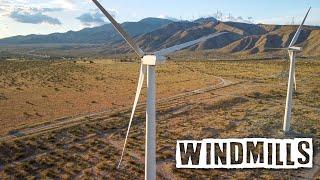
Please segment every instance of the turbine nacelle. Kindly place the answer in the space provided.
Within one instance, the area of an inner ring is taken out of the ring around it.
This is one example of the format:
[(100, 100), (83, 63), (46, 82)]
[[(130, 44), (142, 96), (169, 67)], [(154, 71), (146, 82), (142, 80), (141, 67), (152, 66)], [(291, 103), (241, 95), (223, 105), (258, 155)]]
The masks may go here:
[(155, 65), (164, 64), (167, 58), (165, 56), (157, 55), (147, 55), (143, 56), (142, 60), (142, 64), (146, 65), (150, 65), (154, 66)]

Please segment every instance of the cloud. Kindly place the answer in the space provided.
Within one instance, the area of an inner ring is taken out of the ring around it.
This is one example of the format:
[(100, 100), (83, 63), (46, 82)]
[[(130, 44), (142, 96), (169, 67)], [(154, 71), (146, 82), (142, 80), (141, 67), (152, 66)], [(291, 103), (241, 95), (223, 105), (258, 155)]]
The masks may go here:
[(0, 15), (4, 15), (9, 16), (11, 12), (19, 10), (19, 11), (36, 12), (48, 12), (61, 11), (64, 9), (59, 7), (53, 8), (43, 8), (44, 6), (48, 6), (47, 5), (35, 3), (29, 0), (15, 0), (8, 2), (10, 1), (4, 0), (0, 0)]
[(41, 9), (37, 8), (39, 11), (44, 12), (53, 12), (62, 11), (65, 9), (61, 8), (43, 8)]
[(76, 4), (80, 1), (72, 0), (55, 0), (51, 3), (54, 5), (59, 6), (57, 7), (62, 7), (63, 9), (74, 10), (75, 8), (75, 4)]
[(232, 13), (226, 14), (222, 13), (221, 11), (218, 11), (212, 16), (221, 21), (225, 21), (240, 22), (252, 24), (255, 23), (255, 20), (251, 17), (244, 18), (241, 16), (236, 17), (231, 14)]
[(94, 24), (104, 24), (105, 22), (102, 15), (100, 13), (96, 12), (97, 13), (85, 13), (75, 19), (81, 20), (79, 21), (86, 26), (92, 26)]
[(8, 4), (11, 3), (7, 0), (0, 0), (0, 3), (3, 4)]
[(27, 8), (23, 9), (21, 8), (17, 8), (10, 13), (9, 17), (13, 19), (18, 22), (24, 23), (37, 24), (45, 23), (53, 25), (60, 25), (62, 24), (59, 19), (43, 14), (43, 13), (50, 12), (60, 11), (63, 9), (59, 8)]
[(10, 7), (10, 3), (9, 2), (4, 0), (0, 0), (0, 16), (4, 16), (8, 14), (9, 12)]
[(161, 15), (158, 16), (158, 18), (164, 19), (168, 19), (174, 21), (180, 21), (178, 19), (170, 16), (161, 14)]
[[(77, 19), (85, 26), (89, 27), (103, 25), (101, 24), (105, 24), (105, 16), (97, 10), (96, 10), (92, 12), (88, 12), (83, 14), (76, 18)], [(118, 11), (112, 10), (108, 10), (109, 13), (114, 17), (116, 16), (117, 12)]]

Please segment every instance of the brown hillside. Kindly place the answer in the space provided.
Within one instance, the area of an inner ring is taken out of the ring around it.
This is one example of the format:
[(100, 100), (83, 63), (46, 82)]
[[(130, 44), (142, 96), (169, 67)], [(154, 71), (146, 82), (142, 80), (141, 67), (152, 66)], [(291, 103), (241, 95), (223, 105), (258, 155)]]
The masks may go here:
[[(142, 35), (136, 39), (140, 46), (150, 52), (164, 48), (169, 47), (189, 41), (217, 32), (225, 31), (229, 33), (208, 40), (197, 45), (195, 45), (185, 49), (184, 51), (203, 51), (216, 53), (235, 54), (239, 53), (243, 55), (247, 54), (268, 53), (273, 53), (280, 50), (273, 50), (270, 48), (276, 48), (287, 47), (291, 41), (298, 27), (299, 26), (283, 25), (274, 25), (252, 24), (233, 22), (219, 22), (215, 23), (213, 22), (197, 24), (198, 23), (192, 23), (180, 22), (178, 23), (174, 23), (167, 26), (156, 31)], [(318, 54), (313, 51), (318, 48), (316, 40), (319, 32), (312, 32), (320, 29), (317, 27), (312, 27), (306, 26), (302, 31), (296, 44), (303, 46), (309, 50), (307, 54), (312, 56)], [(309, 39), (313, 43), (308, 43)]]
[(311, 54), (317, 56), (319, 56), (320, 54), (320, 30), (313, 30), (310, 34), (303, 48), (303, 54), (306, 55)]
[(230, 33), (223, 34), (219, 36), (209, 39), (208, 40), (203, 42), (199, 44), (196, 50), (200, 50), (217, 49), (222, 48), (226, 46), (232, 42), (239, 40), (242, 37), (238, 34), (234, 33), (230, 32)]
[[(291, 41), (298, 27), (297, 25), (276, 25), (254, 24), (249, 24), (237, 22), (225, 22), (213, 21), (209, 19), (208, 21), (194, 22), (185, 21), (169, 23), (163, 26), (159, 26), (152, 31), (133, 36), (134, 41), (147, 53), (151, 53), (158, 50), (176, 45), (202, 37), (217, 32), (230, 32), (227, 34), (221, 35), (196, 45), (184, 49), (184, 52), (188, 52), (200, 55), (202, 50), (204, 54), (208, 53), (213, 55), (218, 54), (219, 58), (222, 55), (232, 57), (239, 55), (243, 56), (250, 55), (256, 56), (274, 54), (282, 51), (271, 49), (276, 48), (287, 47)], [(96, 44), (83, 44), (61, 45), (57, 44), (50, 46), (28, 46), (30, 50), (25, 50), (28, 55), (31, 50), (36, 54), (43, 54), (53, 56), (61, 55), (64, 56), (87, 56), (91, 55), (102, 56), (126, 56), (133, 51), (122, 39), (115, 41), (107, 41), (103, 44), (97, 42)], [(301, 53), (305, 56), (315, 56), (320, 55), (319, 50), (319, 34), (320, 28), (315, 26), (304, 26), (296, 45), (306, 49)], [(22, 48), (12, 48), (14, 53), (18, 50), (22, 55), (24, 50)], [(137, 31), (144, 26), (134, 26), (132, 30)]]
[(241, 39), (230, 44), (222, 49), (221, 52), (228, 53), (234, 53), (242, 51), (246, 51), (251, 49), (254, 48), (254, 47), (256, 43), (260, 37), (261, 36), (254, 35), (252, 36), (248, 36)]
[(223, 22), (219, 22), (215, 27), (216, 30), (219, 31), (227, 31), (236, 33), (240, 35), (244, 35), (245, 33), (245, 31), (229, 25)]

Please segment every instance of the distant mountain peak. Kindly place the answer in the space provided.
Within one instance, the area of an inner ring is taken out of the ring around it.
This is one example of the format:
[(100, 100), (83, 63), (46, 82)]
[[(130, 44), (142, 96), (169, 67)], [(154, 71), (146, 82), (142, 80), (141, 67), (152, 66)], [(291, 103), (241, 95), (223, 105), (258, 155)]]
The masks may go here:
[(205, 24), (210, 22), (212, 23), (216, 23), (219, 21), (215, 18), (213, 17), (205, 17), (207, 18), (204, 17), (194, 20), (195, 23)]
[(172, 20), (160, 18), (150, 17), (142, 19), (139, 21), (138, 22), (153, 24), (164, 23), (169, 23), (173, 22)]

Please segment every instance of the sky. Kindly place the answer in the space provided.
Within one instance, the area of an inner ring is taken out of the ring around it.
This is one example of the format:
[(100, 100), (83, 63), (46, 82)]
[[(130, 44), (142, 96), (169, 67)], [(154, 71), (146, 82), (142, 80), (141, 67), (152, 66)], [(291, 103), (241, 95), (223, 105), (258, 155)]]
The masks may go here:
[[(203, 17), (214, 16), (221, 20), (228, 21), (227, 20), (251, 23), (284, 24), (299, 24), (307, 10), (311, 5), (312, 9), (308, 18), (306, 24), (320, 26), (320, 0), (222, 0), (199, 0), (195, 1), (187, 0), (163, 0), (159, 1), (151, 0), (100, 0), (100, 2), (115, 18), (118, 22), (133, 21), (137, 21), (147, 17), (151, 17), (166, 18), (178, 20), (191, 20)], [(3, 38), (17, 35), (38, 34), (47, 34), (57, 32), (77, 31), (87, 27), (93, 27), (101, 25), (108, 22), (104, 16), (99, 12), (91, 0), (50, 0), (46, 1), (40, 0), (0, 0), (0, 38)]]

